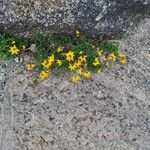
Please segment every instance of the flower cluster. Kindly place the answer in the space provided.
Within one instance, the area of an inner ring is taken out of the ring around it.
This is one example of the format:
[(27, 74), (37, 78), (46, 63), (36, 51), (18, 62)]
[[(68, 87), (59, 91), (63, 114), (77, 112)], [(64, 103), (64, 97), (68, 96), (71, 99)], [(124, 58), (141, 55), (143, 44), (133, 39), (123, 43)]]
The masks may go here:
[(44, 71), (44, 70), (40, 72), (38, 76), (39, 78), (39, 79), (43, 80), (47, 78), (49, 74), (48, 70), (46, 71)]
[(28, 64), (27, 63), (26, 68), (28, 71), (32, 71), (35, 67), (37, 65), (33, 64)]
[(53, 54), (49, 56), (48, 57), (48, 58), (44, 60), (41, 64), (42, 65), (44, 69), (49, 69), (52, 65), (54, 61), (54, 54)]
[[(119, 62), (123, 65), (127, 63), (127, 56), (123, 53), (118, 52), (117, 50), (112, 50), (112, 48), (110, 53), (105, 47), (103, 47), (93, 46), (93, 45), (85, 43), (85, 44), (80, 43), (79, 41), (82, 36), (81, 36), (79, 31), (77, 30), (76, 29), (75, 36), (76, 40), (75, 41), (79, 42), (77, 44), (73, 44), (70, 46), (59, 45), (53, 47), (54, 50), (47, 50), (46, 53), (47, 55), (43, 54), (46, 52), (41, 50), (39, 54), (37, 53), (41, 59), (36, 62), (26, 64), (26, 69), (27, 71), (31, 71), (37, 68), (38, 72), (38, 78), (41, 80), (48, 78), (51, 69), (56, 68), (56, 69), (60, 69), (64, 68), (71, 72), (72, 73), (72, 77), (70, 79), (71, 82), (75, 83), (81, 79), (82, 78), (89, 78), (93, 75), (92, 74), (96, 72), (99, 73), (106, 67), (114, 63), (115, 62)], [(15, 55), (19, 54), (19, 51), (21, 54), (21, 51), (16, 45), (14, 40), (11, 44), (9, 51), (11, 55)], [(23, 44), (22, 49), (25, 49), (25, 46)], [(36, 55), (35, 58), (37, 57)]]
[(125, 65), (127, 62), (126, 55), (123, 53), (118, 53), (116, 56), (114, 53), (110, 53), (108, 56), (108, 60), (112, 61), (110, 60), (115, 61), (118, 59), (119, 60), (121, 64)]

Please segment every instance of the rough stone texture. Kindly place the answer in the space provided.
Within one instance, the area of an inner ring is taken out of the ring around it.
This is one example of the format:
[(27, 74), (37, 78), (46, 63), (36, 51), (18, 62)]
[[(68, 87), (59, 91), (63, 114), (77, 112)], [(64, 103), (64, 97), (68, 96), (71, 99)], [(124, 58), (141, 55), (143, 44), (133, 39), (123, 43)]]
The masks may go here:
[(0, 150), (150, 150), (150, 67), (150, 19), (145, 19), (139, 26), (132, 35), (121, 41), (122, 46), (127, 48), (128, 60), (128, 64), (124, 66), (116, 65), (110, 70), (100, 75), (96, 75), (88, 80), (84, 79), (75, 85), (68, 82), (69, 75), (65, 74), (52, 74), (48, 79), (43, 82), (32, 84), (31, 85), (27, 79), (29, 75), (20, 64), (17, 64), (12, 62), (0, 63), (0, 136)]
[(0, 5), (0, 16), (1, 32), (4, 26), (5, 31), (12, 33), (18, 33), (24, 35), (28, 35), (34, 32), (41, 32), (46, 33), (49, 31), (59, 31), (72, 32), (73, 28), (80, 29), (92, 34), (96, 32), (100, 34), (102, 32), (108, 35), (124, 30), (129, 26), (135, 26), (140, 19), (146, 17), (150, 16), (150, 0), (111, 0), (113, 1), (107, 0), (1, 0)]

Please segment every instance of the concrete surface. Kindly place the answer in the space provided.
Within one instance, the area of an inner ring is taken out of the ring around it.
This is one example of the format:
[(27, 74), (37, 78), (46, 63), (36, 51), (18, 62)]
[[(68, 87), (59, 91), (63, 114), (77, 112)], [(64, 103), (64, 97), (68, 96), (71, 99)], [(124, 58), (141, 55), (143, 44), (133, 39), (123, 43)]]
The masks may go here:
[(150, 150), (150, 19), (144, 19), (131, 35), (121, 41), (122, 47), (127, 48), (126, 52), (128, 55), (128, 64), (124, 66), (117, 64), (111, 69), (102, 74), (93, 76), (91, 79), (87, 80), (83, 79), (76, 85), (72, 84), (68, 81), (69, 75), (54, 73), (47, 80), (38, 83), (30, 84), (27, 78), (29, 75), (20, 64), (8, 61), (4, 63), (1, 60), (0, 67), (0, 146), (0, 150)]

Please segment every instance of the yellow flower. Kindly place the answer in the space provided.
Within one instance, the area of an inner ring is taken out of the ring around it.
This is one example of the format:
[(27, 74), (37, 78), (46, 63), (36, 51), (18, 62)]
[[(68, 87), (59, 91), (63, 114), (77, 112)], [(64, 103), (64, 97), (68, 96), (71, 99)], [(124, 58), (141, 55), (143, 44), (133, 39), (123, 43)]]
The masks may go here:
[(51, 63), (54, 62), (54, 57), (55, 59), (54, 54), (50, 55), (52, 56), (49, 56), (47, 60)]
[(89, 70), (88, 72), (84, 72), (82, 73), (85, 78), (90, 78), (91, 76), (91, 72)]
[(97, 48), (97, 53), (100, 57), (102, 55), (103, 51), (104, 50), (99, 50), (99, 48)]
[(80, 75), (82, 75), (83, 71), (81, 68), (77, 70), (77, 73)]
[(71, 81), (75, 83), (80, 80), (80, 76), (79, 75), (75, 75), (71, 77)]
[(41, 64), (45, 69), (49, 69), (52, 64), (52, 62), (47, 61), (49, 60), (44, 60)]
[(48, 60), (44, 60), (41, 64), (45, 69), (49, 69), (54, 61), (54, 54), (53, 54), (46, 59)]
[(118, 53), (118, 57), (123, 58), (124, 57), (125, 59), (126, 55), (122, 53)]
[(48, 71), (42, 71), (40, 72), (38, 77), (42, 80), (46, 79), (48, 77), (49, 73)]
[(58, 47), (57, 50), (58, 53), (63, 51), (61, 47)]
[(78, 61), (74, 63), (74, 65), (76, 68), (80, 67), (81, 63), (82, 62)]
[(12, 44), (15, 44), (17, 42), (13, 41), (12, 40)]
[(94, 62), (93, 63), (94, 66), (96, 66), (100, 64), (99, 58), (95, 58)]
[(80, 56), (78, 59), (79, 61), (84, 62), (86, 61), (86, 57), (88, 56)]
[(62, 61), (58, 59), (57, 61), (56, 61), (58, 65), (61, 65), (62, 63)]
[(76, 31), (76, 37), (79, 37), (80, 35), (80, 33), (77, 29)]
[(17, 55), (18, 54), (20, 50), (14, 45), (15, 46), (10, 47), (9, 53), (10, 51), (11, 55)]
[(67, 67), (71, 70), (75, 70), (77, 68), (77, 64), (75, 63), (73, 64), (69, 63), (69, 67)]
[(74, 52), (69, 51), (69, 52), (65, 54), (66, 56), (66, 60), (70, 61), (69, 62), (74, 60)]
[(47, 60), (44, 60), (41, 64), (44, 66), (46, 66), (47, 62)]
[(81, 66), (82, 62), (79, 60), (75, 63), (77, 68)]
[(27, 64), (26, 67), (27, 70), (30, 71), (34, 69), (35, 68), (35, 64)]
[(114, 53), (112, 53), (108, 55), (108, 59), (111, 60), (115, 61), (117, 57), (116, 57)]
[(120, 61), (122, 65), (123, 63), (123, 65), (127, 63), (126, 59), (121, 59)]

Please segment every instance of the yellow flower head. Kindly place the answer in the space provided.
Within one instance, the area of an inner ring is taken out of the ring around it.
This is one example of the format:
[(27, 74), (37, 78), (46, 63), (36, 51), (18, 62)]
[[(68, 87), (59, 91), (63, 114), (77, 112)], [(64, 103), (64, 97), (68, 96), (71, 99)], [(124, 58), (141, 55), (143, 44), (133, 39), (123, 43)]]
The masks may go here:
[(41, 80), (43, 80), (47, 78), (49, 74), (49, 72), (47, 71), (41, 71), (38, 76)]
[(127, 63), (126, 59), (121, 59), (120, 61), (122, 65), (123, 63), (123, 65)]
[(88, 56), (81, 56), (77, 59), (82, 62), (86, 62), (86, 57)]
[(99, 58), (96, 57), (93, 63), (94, 66), (96, 66), (100, 64)]
[(49, 60), (47, 61), (51, 63), (54, 62), (54, 57), (55, 59), (54, 54), (50, 55), (52, 56), (49, 56), (47, 60)]
[(16, 47), (16, 45), (15, 45), (11, 47), (10, 47), (9, 51), (11, 54), (12, 55), (17, 55), (18, 54), (20, 50)]
[(108, 55), (108, 59), (111, 60), (115, 61), (117, 57), (116, 57), (114, 53), (112, 53)]
[(82, 73), (85, 78), (90, 78), (91, 76), (91, 72), (89, 70), (88, 72), (84, 72)]
[(47, 60), (45, 60), (40, 64), (44, 66), (42, 67), (45, 67), (47, 63)]
[(81, 66), (82, 64), (83, 63), (79, 60), (78, 59), (77, 63), (75, 63), (77, 67), (77, 68)]
[(76, 37), (79, 37), (80, 35), (80, 33), (77, 29), (76, 31)]
[(123, 58), (127, 57), (126, 56), (126, 55), (122, 53), (118, 53), (118, 57)]
[(71, 70), (75, 70), (77, 68), (77, 64), (75, 63), (73, 64), (69, 63), (69, 67), (67, 67)]
[(97, 51), (96, 51), (99, 56), (101, 56), (103, 52), (103, 50), (101, 50), (98, 48), (97, 47)]
[(27, 64), (26, 67), (27, 70), (30, 71), (34, 69), (36, 65), (34, 64)]
[(47, 61), (49, 60), (45, 60), (40, 64), (44, 67), (42, 68), (49, 69), (51, 67), (52, 63), (52, 62)]
[(75, 75), (71, 77), (71, 81), (75, 83), (80, 80), (80, 76), (79, 75)]
[(58, 47), (57, 50), (58, 53), (63, 51), (62, 48), (63, 47)]
[(60, 65), (62, 64), (62, 61), (58, 59), (56, 62), (59, 66)]
[(83, 73), (83, 71), (80, 67), (76, 72), (80, 75), (84, 74)]
[(70, 61), (69, 62), (74, 60), (74, 52), (70, 51), (64, 55), (66, 55), (66, 60)]

